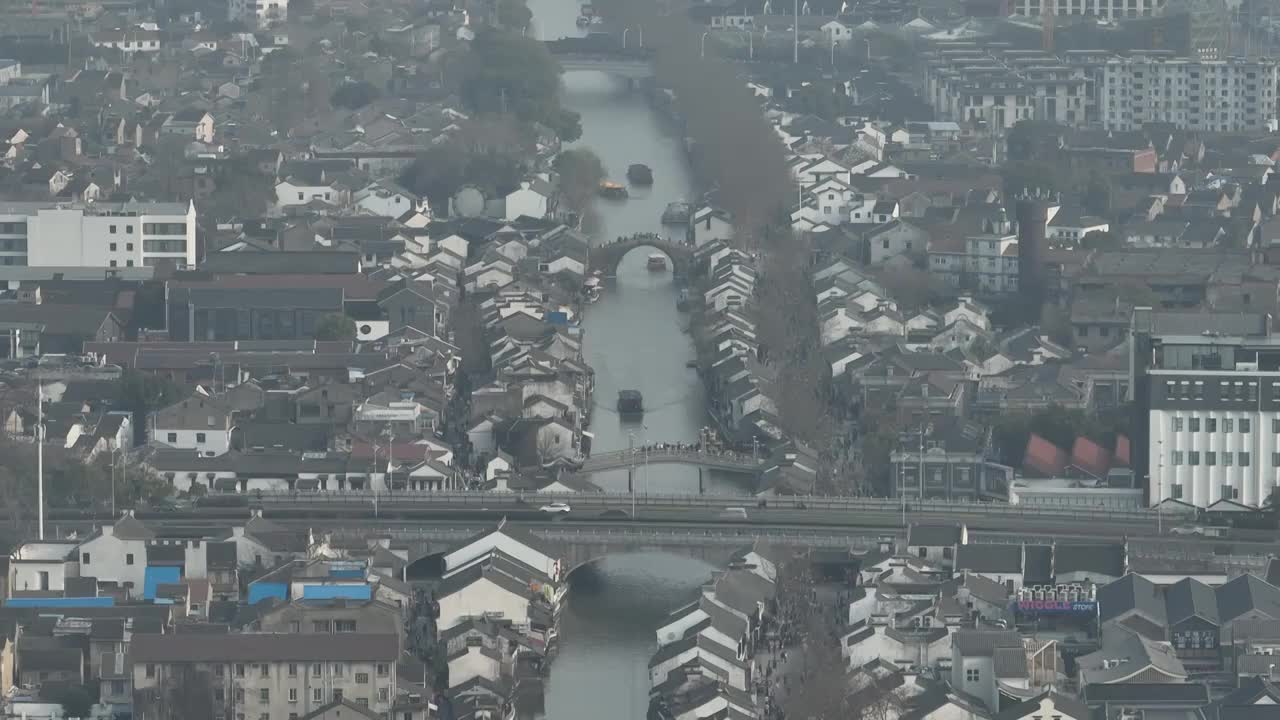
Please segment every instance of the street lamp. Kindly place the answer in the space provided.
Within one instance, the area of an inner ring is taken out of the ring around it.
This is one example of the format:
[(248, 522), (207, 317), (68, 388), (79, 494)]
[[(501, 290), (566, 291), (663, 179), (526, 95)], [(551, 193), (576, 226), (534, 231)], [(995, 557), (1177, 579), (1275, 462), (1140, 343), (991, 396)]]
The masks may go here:
[(700, 47), (700, 58), (705, 58), (705, 43), (709, 32), (705, 32), (701, 34)]
[(754, 60), (754, 44), (753, 42), (754, 32), (752, 28), (748, 28), (746, 32), (748, 36), (749, 60)]
[(831, 43), (831, 63), (833, 70), (835, 67), (835, 53), (837, 45), (837, 40), (833, 32)]
[(627, 37), (630, 29), (629, 27), (623, 29), (622, 34), (622, 49), (625, 50), (626, 48)]

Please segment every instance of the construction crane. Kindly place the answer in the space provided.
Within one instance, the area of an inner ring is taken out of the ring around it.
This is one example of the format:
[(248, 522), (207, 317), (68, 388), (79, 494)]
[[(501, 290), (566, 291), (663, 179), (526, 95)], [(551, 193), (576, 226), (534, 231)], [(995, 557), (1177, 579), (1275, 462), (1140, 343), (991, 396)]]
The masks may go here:
[(1046, 52), (1051, 54), (1054, 50), (1054, 27), (1056, 19), (1056, 0), (1041, 0), (1042, 4), (1041, 14), (1042, 26), (1042, 49)]

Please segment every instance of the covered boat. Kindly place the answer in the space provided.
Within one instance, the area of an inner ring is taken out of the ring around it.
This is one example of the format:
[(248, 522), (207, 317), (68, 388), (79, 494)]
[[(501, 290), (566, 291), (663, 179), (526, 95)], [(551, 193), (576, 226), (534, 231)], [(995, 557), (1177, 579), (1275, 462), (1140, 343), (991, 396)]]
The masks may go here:
[(647, 165), (641, 164), (631, 164), (627, 171), (627, 177), (630, 183), (634, 185), (645, 186), (652, 185), (653, 181), (653, 175), (652, 171)]
[(688, 224), (691, 213), (691, 208), (688, 203), (681, 201), (677, 201), (668, 204), (665, 209), (661, 217), (661, 223), (665, 225), (671, 225)]
[(660, 271), (666, 269), (666, 257), (660, 253), (649, 254), (647, 261), (647, 268), (651, 271)]
[(620, 415), (635, 415), (643, 413), (643, 401), (642, 394), (637, 390), (622, 390), (618, 392), (617, 409)]
[(609, 181), (602, 181), (599, 186), (598, 190), (598, 194), (603, 197), (610, 199), (624, 199), (628, 197), (627, 189), (623, 185)]

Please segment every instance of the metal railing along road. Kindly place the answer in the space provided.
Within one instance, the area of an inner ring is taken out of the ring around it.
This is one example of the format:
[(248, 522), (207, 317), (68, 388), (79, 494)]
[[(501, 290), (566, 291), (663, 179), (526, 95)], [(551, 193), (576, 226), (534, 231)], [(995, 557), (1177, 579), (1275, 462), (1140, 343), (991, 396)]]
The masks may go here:
[[(388, 504), (428, 504), (472, 506), (476, 508), (498, 508), (523, 505), (534, 506), (556, 502), (592, 507), (611, 507), (631, 504), (632, 495), (623, 493), (511, 493), (476, 491), (399, 491), (374, 493), (362, 491), (260, 491), (249, 494), (250, 501), (298, 505), (373, 502)], [(1074, 506), (1053, 507), (948, 501), (907, 500), (906, 513), (991, 517), (1033, 517), (1155, 522), (1159, 513), (1154, 510), (1123, 510)], [(765, 509), (815, 510), (858, 512), (900, 512), (904, 506), (901, 500), (888, 498), (835, 497), (827, 496), (778, 496), (764, 498)], [(757, 508), (761, 498), (752, 495), (682, 494), (642, 494), (636, 495), (636, 505), (651, 509), (722, 509), (729, 507)], [(1167, 512), (1165, 522), (1176, 522), (1177, 518)]]
[(753, 460), (748, 456), (738, 454), (709, 452), (661, 447), (654, 447), (646, 449), (622, 450), (593, 454), (583, 462), (581, 472), (601, 471), (605, 467), (625, 467), (633, 462), (638, 466), (647, 461), (652, 463), (665, 462), (681, 462), (696, 465), (705, 465), (713, 468), (724, 467), (755, 469), (764, 464), (762, 459)]

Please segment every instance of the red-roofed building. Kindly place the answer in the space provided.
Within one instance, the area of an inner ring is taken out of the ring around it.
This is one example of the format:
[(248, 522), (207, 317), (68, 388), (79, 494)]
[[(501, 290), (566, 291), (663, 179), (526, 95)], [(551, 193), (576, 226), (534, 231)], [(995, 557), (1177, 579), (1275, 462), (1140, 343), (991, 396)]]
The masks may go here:
[(1036, 434), (1031, 434), (1028, 440), (1023, 462), (1023, 471), (1042, 477), (1052, 477), (1062, 475), (1067, 466), (1069, 458), (1066, 452), (1049, 441)]
[(1071, 455), (1071, 469), (1095, 479), (1105, 479), (1111, 467), (1111, 452), (1085, 437), (1081, 436), (1076, 438)]
[(1130, 452), (1130, 441), (1128, 437), (1122, 434), (1118, 434), (1115, 443), (1115, 448), (1112, 459), (1113, 467), (1122, 467), (1126, 468), (1131, 467)]

